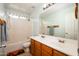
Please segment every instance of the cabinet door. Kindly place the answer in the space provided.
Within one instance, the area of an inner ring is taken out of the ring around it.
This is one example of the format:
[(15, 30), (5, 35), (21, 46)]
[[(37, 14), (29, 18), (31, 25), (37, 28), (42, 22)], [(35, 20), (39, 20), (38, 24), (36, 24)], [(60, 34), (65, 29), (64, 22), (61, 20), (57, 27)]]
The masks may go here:
[(35, 46), (34, 42), (36, 41), (32, 40), (31, 41), (31, 46), (30, 51), (33, 56), (35, 55), (35, 47), (34, 44)]
[(53, 49), (43, 44), (42, 45), (42, 50), (46, 52), (51, 55), (52, 55)]
[(35, 50), (38, 49), (36, 50), (41, 50), (41, 43), (36, 41), (35, 42)]
[(42, 56), (53, 56), (51, 55), (45, 51), (43, 49), (42, 52)]
[(36, 41), (35, 42), (35, 56), (41, 56), (41, 43)]
[(55, 50), (53, 52), (53, 56), (67, 56), (65, 54)]
[(37, 49), (35, 49), (35, 56), (41, 56), (41, 50)]

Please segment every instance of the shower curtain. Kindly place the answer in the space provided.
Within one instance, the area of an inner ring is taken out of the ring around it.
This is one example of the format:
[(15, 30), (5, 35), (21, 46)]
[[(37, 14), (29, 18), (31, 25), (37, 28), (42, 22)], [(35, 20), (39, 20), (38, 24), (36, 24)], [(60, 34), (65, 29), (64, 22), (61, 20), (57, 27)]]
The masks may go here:
[(28, 40), (29, 42), (29, 37), (31, 36), (32, 32), (32, 21), (30, 20), (29, 22), (28, 19), (29, 18), (23, 19), (19, 17), (20, 18), (9, 17), (8, 21), (7, 19), (8, 32), (7, 30), (8, 34), (8, 39), (7, 43), (6, 52), (7, 53), (11, 51), (12, 51), (22, 48), (23, 44), (27, 42)]
[(3, 21), (3, 24), (0, 24), (0, 55), (5, 55), (4, 50), (4, 48), (7, 46), (5, 44), (7, 40), (6, 29), (6, 22), (3, 20), (0, 20), (2, 22)]

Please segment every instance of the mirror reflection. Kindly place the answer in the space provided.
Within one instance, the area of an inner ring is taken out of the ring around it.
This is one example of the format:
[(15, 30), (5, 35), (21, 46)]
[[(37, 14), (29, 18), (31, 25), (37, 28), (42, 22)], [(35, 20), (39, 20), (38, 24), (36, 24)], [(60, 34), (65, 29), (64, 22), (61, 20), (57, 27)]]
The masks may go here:
[(72, 3), (70, 4), (66, 3), (68, 4), (60, 4), (56, 3), (58, 4), (54, 4), (50, 7), (44, 10), (45, 11), (41, 14), (40, 19), (41, 17), (41, 30), (42, 28), (41, 32), (42, 34), (46, 34), (54, 36), (66, 38), (71, 39), (77, 39), (76, 36), (77, 36), (78, 28), (78, 20), (75, 16), (75, 9), (76, 5)]

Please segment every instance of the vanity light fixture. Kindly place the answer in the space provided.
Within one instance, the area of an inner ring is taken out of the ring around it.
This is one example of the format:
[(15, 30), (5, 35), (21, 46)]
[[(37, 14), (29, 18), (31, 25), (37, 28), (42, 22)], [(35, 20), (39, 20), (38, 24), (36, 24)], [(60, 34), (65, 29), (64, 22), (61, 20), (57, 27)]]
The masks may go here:
[(25, 17), (21, 16), (19, 17), (22, 19), (27, 19)]
[(50, 7), (56, 3), (50, 3), (48, 4), (44, 4), (43, 10), (44, 10)]
[(60, 26), (58, 25), (51, 25), (46, 27), (49, 28), (53, 27), (54, 28), (58, 28)]
[(18, 18), (18, 16), (11, 14), (9, 16), (14, 18)]

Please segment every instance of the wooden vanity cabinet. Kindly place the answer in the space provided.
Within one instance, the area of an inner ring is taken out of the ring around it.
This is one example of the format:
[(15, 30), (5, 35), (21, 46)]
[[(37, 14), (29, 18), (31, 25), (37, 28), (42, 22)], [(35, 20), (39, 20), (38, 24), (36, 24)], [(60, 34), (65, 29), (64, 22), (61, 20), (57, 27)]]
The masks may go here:
[(35, 49), (34, 47), (35, 51), (34, 54), (35, 52), (35, 56), (41, 56), (41, 43), (37, 41), (35, 41)]
[(35, 41), (35, 49), (41, 50), (41, 43), (37, 41)]
[(41, 56), (41, 43), (32, 39), (31, 40), (30, 53), (34, 56)]
[(34, 57), (35, 54), (35, 40), (31, 39), (31, 41), (30, 52)]
[(59, 52), (59, 51), (52, 48), (46, 45), (39, 42), (35, 40), (31, 39), (31, 46), (30, 51), (33, 56), (68, 56), (66, 54)]
[(43, 49), (42, 52), (42, 56), (53, 56), (51, 55), (45, 51)]
[(67, 56), (67, 55), (56, 50), (53, 50), (53, 56)]
[(53, 49), (43, 44), (42, 45), (42, 56), (52, 56), (53, 55), (52, 51), (53, 53)]

